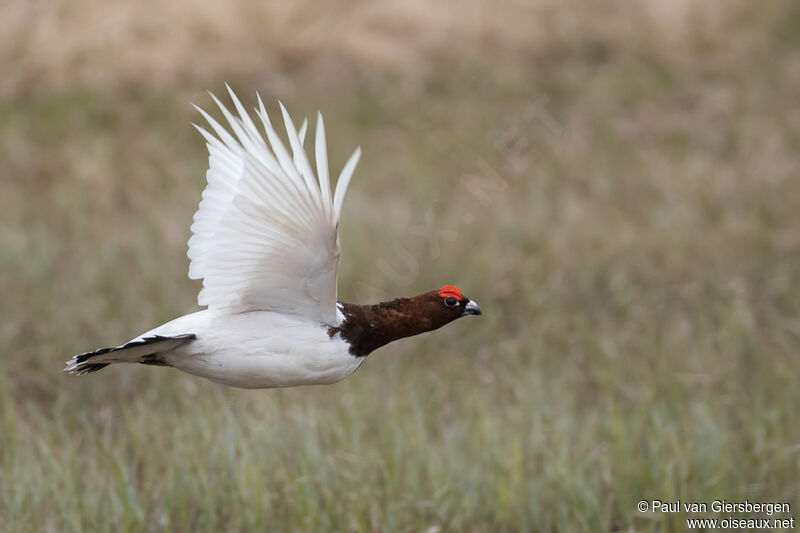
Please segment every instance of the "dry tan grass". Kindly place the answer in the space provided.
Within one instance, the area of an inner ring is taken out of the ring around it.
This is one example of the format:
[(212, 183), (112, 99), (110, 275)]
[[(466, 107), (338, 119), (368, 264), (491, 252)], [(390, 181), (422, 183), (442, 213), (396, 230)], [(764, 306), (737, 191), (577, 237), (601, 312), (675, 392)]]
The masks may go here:
[(742, 2), (711, 3), (698, 0), (667, 2), (651, 0), (635, 5), (621, 1), (590, 2), (541, 0), (488, 2), (481, 0), (427, 2), (423, 0), (362, 2), (347, 0), (321, 2), (236, 0), (225, 2), (202, 0), (107, 2), (101, 0), (4, 0), (0, 22), (0, 95), (20, 94), (33, 90), (51, 91), (66, 87), (163, 87), (190, 80), (206, 84), (222, 77), (252, 76), (271, 80), (308, 68), (328, 73), (345, 64), (397, 72), (416, 78), (435, 66), (431, 59), (439, 57), (500, 60), (521, 55), (548, 53), (554, 44), (619, 43), (659, 49), (664, 54), (678, 59), (699, 42), (735, 49), (747, 35), (729, 42), (725, 27), (741, 10)]

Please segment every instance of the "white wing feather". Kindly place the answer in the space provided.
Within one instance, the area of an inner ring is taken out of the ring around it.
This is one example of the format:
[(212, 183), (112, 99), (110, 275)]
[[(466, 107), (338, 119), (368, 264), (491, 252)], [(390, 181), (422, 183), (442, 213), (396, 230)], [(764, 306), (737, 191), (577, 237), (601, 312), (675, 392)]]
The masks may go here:
[(316, 139), (317, 178), (303, 147), (307, 126), (305, 120), (298, 133), (285, 108), (281, 107), (291, 150), (291, 156), (272, 126), (260, 96), (257, 112), (266, 132), (265, 139), (232, 90), (227, 87), (239, 117), (233, 115), (216, 97), (212, 96), (232, 131), (233, 135), (203, 110), (197, 107), (214, 133), (195, 125), (206, 140), (209, 153), (208, 183), (192, 225), (193, 234), (189, 241), (190, 279), (203, 279), (203, 288), (197, 297), (200, 305), (235, 313), (253, 310), (268, 310), (298, 315), (327, 324), (337, 324), (336, 304), (339, 251), (338, 222), (345, 193), (360, 153), (358, 148), (343, 169), (332, 198), (328, 174), (325, 135), (322, 117), (318, 113)]

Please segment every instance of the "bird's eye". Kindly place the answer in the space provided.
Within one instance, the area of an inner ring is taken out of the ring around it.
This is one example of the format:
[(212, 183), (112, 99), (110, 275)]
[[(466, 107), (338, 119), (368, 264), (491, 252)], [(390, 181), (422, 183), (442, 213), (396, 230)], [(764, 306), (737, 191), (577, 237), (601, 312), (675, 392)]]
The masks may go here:
[(444, 304), (448, 307), (453, 308), (457, 306), (458, 304), (458, 300), (454, 297), (451, 296), (444, 299)]

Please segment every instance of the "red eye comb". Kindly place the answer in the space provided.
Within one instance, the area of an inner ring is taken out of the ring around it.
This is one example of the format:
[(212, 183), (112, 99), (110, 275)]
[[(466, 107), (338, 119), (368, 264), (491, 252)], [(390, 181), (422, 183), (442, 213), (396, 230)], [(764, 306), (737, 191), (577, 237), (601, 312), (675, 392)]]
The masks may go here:
[(443, 298), (450, 297), (454, 297), (459, 301), (463, 299), (462, 292), (458, 288), (448, 285), (444, 285), (438, 293), (439, 296)]

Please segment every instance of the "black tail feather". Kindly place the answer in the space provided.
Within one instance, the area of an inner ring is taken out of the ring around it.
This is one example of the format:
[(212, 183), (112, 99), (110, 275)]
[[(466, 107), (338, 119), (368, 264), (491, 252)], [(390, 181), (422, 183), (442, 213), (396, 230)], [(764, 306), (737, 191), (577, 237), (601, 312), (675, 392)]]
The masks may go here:
[(97, 350), (76, 355), (68, 361), (65, 371), (78, 375), (82, 375), (98, 371), (108, 366), (111, 362), (91, 362), (94, 358), (111, 353), (124, 351), (144, 346), (161, 344), (170, 341), (178, 341), (169, 343), (169, 347), (163, 346), (159, 349), (155, 345), (152, 352), (138, 353), (130, 360), (120, 359), (126, 362), (137, 362), (150, 365), (170, 366), (157, 358), (158, 353), (172, 349), (179, 345), (197, 338), (193, 333), (174, 336), (165, 336), (155, 335), (141, 338), (113, 348), (102, 348)]

